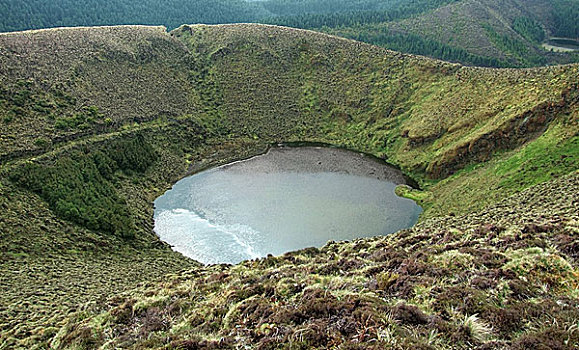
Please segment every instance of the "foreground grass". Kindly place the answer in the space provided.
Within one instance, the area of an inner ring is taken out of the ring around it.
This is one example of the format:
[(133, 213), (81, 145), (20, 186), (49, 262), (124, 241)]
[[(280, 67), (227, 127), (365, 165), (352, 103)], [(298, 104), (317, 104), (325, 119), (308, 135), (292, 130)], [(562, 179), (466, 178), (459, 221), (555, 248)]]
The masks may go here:
[(546, 348), (572, 349), (579, 340), (577, 325), (579, 297), (577, 290), (579, 279), (577, 247), (579, 220), (573, 201), (578, 189), (579, 172), (560, 180), (537, 186), (485, 210), (458, 217), (449, 216), (427, 220), (413, 228), (389, 236), (348, 242), (333, 242), (320, 249), (310, 248), (276, 257), (244, 262), (235, 266), (215, 265), (167, 276), (161, 281), (144, 285), (140, 288), (70, 316), (67, 324), (47, 345), (65, 348), (160, 348), (169, 349), (254, 347), (259, 348), (319, 348), (336, 347), (359, 348), (509, 348), (513, 349)]

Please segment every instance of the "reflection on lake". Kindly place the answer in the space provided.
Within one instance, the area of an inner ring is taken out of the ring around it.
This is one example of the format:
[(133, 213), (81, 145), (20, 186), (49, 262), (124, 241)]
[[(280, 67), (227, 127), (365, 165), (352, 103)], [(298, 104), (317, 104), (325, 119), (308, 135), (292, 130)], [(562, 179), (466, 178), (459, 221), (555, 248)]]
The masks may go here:
[(344, 240), (386, 234), (410, 227), (415, 223), (421, 210), (413, 201), (398, 197), (394, 194), (395, 184), (405, 183), (400, 171), (353, 152), (329, 148), (301, 147), (297, 148), (274, 148), (264, 155), (252, 159), (205, 171), (181, 180), (169, 191), (155, 201), (155, 231), (162, 240), (172, 245), (176, 251), (203, 263), (235, 263), (272, 254), (277, 255), (290, 251), (312, 246), (321, 247), (329, 240)]

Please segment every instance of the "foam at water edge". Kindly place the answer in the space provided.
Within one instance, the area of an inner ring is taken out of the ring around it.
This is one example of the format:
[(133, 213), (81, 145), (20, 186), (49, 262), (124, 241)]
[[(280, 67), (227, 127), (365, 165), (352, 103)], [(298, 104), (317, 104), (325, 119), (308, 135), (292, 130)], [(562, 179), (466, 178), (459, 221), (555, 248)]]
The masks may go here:
[[(267, 255), (256, 250), (255, 240), (260, 234), (250, 227), (242, 224), (226, 225), (212, 222), (187, 209), (180, 208), (159, 212), (155, 221), (155, 231), (162, 240), (172, 244), (175, 250), (189, 257), (205, 264), (220, 263), (224, 262), (235, 263), (245, 260), (258, 258)], [(190, 227), (186, 231), (178, 227)], [(222, 244), (214, 244), (219, 240)]]

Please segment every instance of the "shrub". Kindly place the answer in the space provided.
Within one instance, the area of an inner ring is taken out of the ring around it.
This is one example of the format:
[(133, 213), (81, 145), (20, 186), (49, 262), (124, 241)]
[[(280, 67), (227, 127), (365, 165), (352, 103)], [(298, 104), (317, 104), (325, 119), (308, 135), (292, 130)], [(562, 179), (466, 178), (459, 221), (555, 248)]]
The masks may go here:
[(7, 114), (2, 117), (3, 122), (7, 124), (11, 122), (13, 120), (14, 116), (10, 114)]
[(50, 141), (45, 138), (41, 137), (39, 138), (37, 138), (34, 142), (34, 144), (38, 147), (42, 148), (46, 148), (50, 145)]
[(116, 170), (138, 171), (142, 172), (156, 159), (156, 155), (152, 147), (146, 143), (143, 137), (139, 135), (133, 139), (116, 141), (103, 149), (84, 152), (76, 151), (69, 155), (57, 159), (53, 165), (45, 166), (33, 163), (29, 163), (14, 172), (11, 177), (16, 183), (38, 194), (47, 201), (56, 214), (67, 220), (72, 221), (91, 229), (115, 234), (125, 238), (133, 238), (135, 233), (135, 226), (125, 201), (117, 193), (114, 184), (114, 174)]

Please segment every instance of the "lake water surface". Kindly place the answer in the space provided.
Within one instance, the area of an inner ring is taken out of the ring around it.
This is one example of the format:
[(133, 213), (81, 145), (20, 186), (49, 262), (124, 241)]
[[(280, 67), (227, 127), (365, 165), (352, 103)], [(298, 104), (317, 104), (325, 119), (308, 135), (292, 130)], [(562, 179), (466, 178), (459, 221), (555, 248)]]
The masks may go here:
[(333, 148), (311, 147), (284, 147), (271, 149), (266, 154), (199, 173), (183, 179), (155, 201), (155, 231), (162, 240), (172, 245), (175, 250), (202, 263), (236, 263), (244, 260), (274, 255), (311, 246), (320, 247), (330, 240), (337, 241), (388, 234), (414, 225), (422, 209), (412, 201), (396, 196), (394, 190), (397, 184), (406, 183), (403, 175), (397, 170), (373, 159), (358, 153)]

